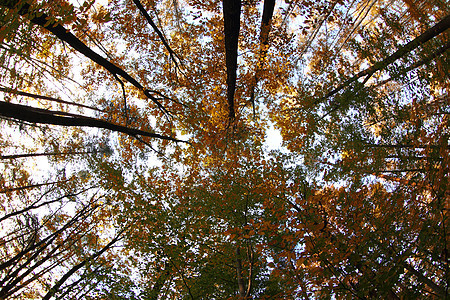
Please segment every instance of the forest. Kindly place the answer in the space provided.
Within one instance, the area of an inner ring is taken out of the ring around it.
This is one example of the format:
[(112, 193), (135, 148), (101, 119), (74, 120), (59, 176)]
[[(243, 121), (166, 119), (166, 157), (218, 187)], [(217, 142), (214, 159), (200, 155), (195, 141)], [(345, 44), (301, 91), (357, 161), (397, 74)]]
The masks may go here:
[(450, 75), (450, 2), (444, 0), (0, 0), (0, 299), (128, 299), (132, 300), (193, 299), (450, 299), (449, 214), (450, 198), (449, 91)]

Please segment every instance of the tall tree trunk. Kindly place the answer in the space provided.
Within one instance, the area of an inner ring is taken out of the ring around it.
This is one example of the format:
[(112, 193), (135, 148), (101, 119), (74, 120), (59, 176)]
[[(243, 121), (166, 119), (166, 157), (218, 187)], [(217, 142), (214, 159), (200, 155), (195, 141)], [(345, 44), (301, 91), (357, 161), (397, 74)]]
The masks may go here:
[(239, 39), (241, 4), (241, 0), (223, 0), (223, 8), (224, 26), (226, 58), (227, 84), (227, 98), (229, 113), (228, 117), (232, 121), (235, 117), (234, 96), (236, 87), (237, 73), (238, 40)]
[(59, 152), (39, 153), (20, 154), (8, 155), (0, 155), (0, 159), (14, 159), (30, 157), (49, 156), (56, 156), (61, 155), (59, 156), (68, 155), (76, 155), (87, 154), (91, 154), (95, 151), (83, 151), (79, 152), (73, 151), (75, 152)]
[(94, 260), (98, 257), (100, 256), (118, 241), (122, 234), (124, 230), (123, 230), (105, 246), (99, 251), (95, 253), (70, 269), (67, 273), (62, 276), (59, 281), (55, 283), (55, 284), (47, 293), (42, 299), (44, 300), (48, 300), (56, 293), (57, 293), (66, 280), (76, 272), (83, 267), (89, 262)]
[(91, 203), (84, 206), (83, 210), (78, 213), (73, 217), (63, 226), (59, 229), (37, 243), (31, 245), (27, 248), (21, 251), (14, 256), (0, 264), (0, 271), (5, 269), (12, 265), (17, 263), (23, 257), (32, 251), (39, 248), (41, 249), (46, 247), (58, 236), (68, 228), (78, 222), (83, 218), (85, 218), (99, 206), (91, 206)]
[[(34, 12), (29, 21), (46, 29), (56, 36), (60, 40), (65, 42), (73, 48), (93, 61), (103, 67), (115, 76), (119, 75), (134, 86), (140, 90), (165, 113), (170, 114), (152, 93), (160, 94), (158, 92), (146, 89), (134, 78), (124, 70), (112, 63), (95, 52), (87, 46), (67, 29), (61, 25), (54, 21), (52, 21), (52, 17), (42, 12)], [(3, 0), (0, 4), (0, 6), (11, 8), (15, 8), (21, 1), (17, 0)], [(19, 14), (25, 16), (29, 16), (28, 14), (30, 11), (31, 7), (28, 3), (24, 3), (19, 9)]]
[(176, 59), (174, 58), (178, 57), (176, 54), (169, 45), (162, 33), (153, 21), (150, 16), (145, 9), (142, 4), (139, 0), (133, 0), (134, 3), (141, 13), (145, 18), (150, 25), (157, 34), (160, 39), (167, 50), (168, 51), (171, 58), (177, 67), (178, 67), (178, 63)]
[(69, 115), (66, 113), (47, 110), (16, 104), (0, 101), (0, 115), (11, 118), (34, 123), (49, 124), (65, 126), (72, 126), (93, 127), (107, 129), (118, 132), (121, 132), (133, 137), (137, 135), (156, 138), (178, 142), (183, 142), (183, 141), (170, 137), (144, 131), (115, 124), (99, 119), (71, 114), (68, 116), (60, 116), (63, 115)]
[(376, 63), (370, 67), (358, 73), (328, 93), (322, 98), (316, 101), (315, 104), (319, 103), (321, 100), (326, 99), (337, 93), (343, 89), (347, 87), (356, 81), (360, 78), (366, 76), (364, 80), (365, 82), (376, 72), (385, 68), (389, 65), (393, 63), (421, 45), (432, 39), (445, 31), (450, 28), (450, 15), (447, 16), (413, 40), (411, 41), (391, 55), (383, 60)]
[(68, 101), (66, 101), (52, 97), (39, 95), (21, 91), (15, 90), (16, 89), (6, 88), (0, 87), (0, 91), (7, 93), (19, 95), (28, 97), (36, 99), (40, 99), (47, 100), (59, 103), (77, 106), (80, 107), (98, 111), (103, 113), (103, 111), (97, 108), (77, 103)]
[(237, 281), (238, 285), (239, 293), (241, 297), (245, 297), (246, 295), (246, 291), (244, 279), (243, 280), (242, 274), (243, 270), (242, 269), (242, 263), (240, 251), (240, 247), (238, 245), (236, 248), (236, 263)]
[(260, 36), (259, 40), (260, 44), (260, 51), (258, 61), (256, 66), (255, 75), (250, 87), (250, 101), (252, 105), (253, 110), (253, 114), (255, 114), (255, 89), (257, 84), (259, 80), (259, 74), (263, 67), (267, 54), (269, 47), (269, 35), (271, 28), (271, 23), (275, 4), (275, 0), (265, 0), (264, 2), (262, 19), (261, 21)]

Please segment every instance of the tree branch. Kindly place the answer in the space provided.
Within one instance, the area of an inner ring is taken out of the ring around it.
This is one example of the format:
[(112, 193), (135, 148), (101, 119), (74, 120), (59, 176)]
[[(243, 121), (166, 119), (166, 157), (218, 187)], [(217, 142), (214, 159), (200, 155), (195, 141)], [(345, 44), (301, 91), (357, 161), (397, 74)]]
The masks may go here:
[(174, 62), (177, 68), (179, 69), (178, 63), (175, 57), (179, 59), (179, 58), (175, 52), (171, 49), (162, 33), (158, 28), (149, 15), (139, 0), (133, 0), (134, 3), (144, 17), (157, 34), (160, 39), (168, 51), (171, 58)]

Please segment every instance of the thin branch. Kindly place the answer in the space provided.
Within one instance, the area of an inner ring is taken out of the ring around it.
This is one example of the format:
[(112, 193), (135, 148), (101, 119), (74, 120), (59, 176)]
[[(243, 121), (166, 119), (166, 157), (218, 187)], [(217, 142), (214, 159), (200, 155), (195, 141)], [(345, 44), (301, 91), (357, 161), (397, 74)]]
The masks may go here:
[(7, 93), (19, 95), (29, 97), (36, 99), (40, 99), (47, 100), (64, 104), (72, 105), (97, 111), (102, 112), (104, 112), (103, 111), (97, 108), (77, 103), (63, 100), (52, 97), (39, 95), (21, 91), (16, 90), (11, 88), (1, 87), (0, 86), (0, 91)]
[(58, 181), (54, 182), (43, 183), (39, 184), (35, 184), (19, 187), (14, 187), (16, 188), (9, 187), (2, 190), (0, 190), (0, 193), (6, 193), (10, 192), (17, 191), (34, 188), (44, 186), (56, 184), (63, 183), (68, 181), (71, 179), (67, 179), (67, 180)]
[(127, 103), (126, 93), (124, 84), (122, 80), (115, 74), (112, 74), (119, 83), (122, 89), (124, 105), (124, 113), (126, 124), (127, 127), (129, 124), (128, 112)]
[(68, 155), (75, 155), (90, 154), (94, 152), (92, 151), (83, 151), (79, 152), (60, 152), (40, 153), (21, 154), (7, 155), (0, 155), (0, 160), (13, 159), (23, 158), (30, 157), (49, 156)]
[(36, 209), (46, 205), (54, 203), (59, 201), (65, 198), (72, 197), (74, 197), (94, 187), (90, 187), (85, 189), (84, 189), (76, 193), (68, 194), (57, 198), (52, 200), (46, 201), (42, 203), (37, 205), (37, 204), (40, 200), (35, 201), (35, 202), (25, 208), (10, 213), (0, 218), (0, 222), (1, 222), (6, 219), (12, 217), (16, 215), (22, 214), (30, 210)]
[(171, 58), (174, 62), (177, 68), (180, 69), (177, 60), (174, 58), (180, 59), (174, 51), (170, 47), (162, 33), (153, 21), (139, 0), (133, 0), (134, 3), (144, 17), (157, 34), (160, 39), (168, 51)]

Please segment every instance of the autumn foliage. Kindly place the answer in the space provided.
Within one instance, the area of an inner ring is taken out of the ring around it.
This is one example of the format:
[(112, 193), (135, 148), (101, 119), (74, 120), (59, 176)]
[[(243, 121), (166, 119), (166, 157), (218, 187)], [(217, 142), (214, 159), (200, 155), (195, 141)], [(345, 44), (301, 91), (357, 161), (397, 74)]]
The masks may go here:
[(449, 135), (449, 6), (447, 1), (392, 0), (276, 1), (121, 0), (95, 1), (0, 0), (0, 299), (448, 299), (450, 286), (449, 245), (450, 156)]

